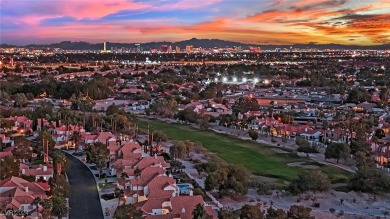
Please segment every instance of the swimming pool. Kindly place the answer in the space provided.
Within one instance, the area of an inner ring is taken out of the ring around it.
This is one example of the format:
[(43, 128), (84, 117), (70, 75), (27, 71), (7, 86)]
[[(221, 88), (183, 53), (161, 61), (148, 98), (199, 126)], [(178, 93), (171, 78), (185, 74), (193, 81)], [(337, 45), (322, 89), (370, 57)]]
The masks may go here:
[(189, 194), (190, 190), (191, 192), (193, 188), (193, 185), (188, 183), (184, 183), (180, 184), (177, 184), (177, 186), (178, 186), (180, 190), (180, 194)]

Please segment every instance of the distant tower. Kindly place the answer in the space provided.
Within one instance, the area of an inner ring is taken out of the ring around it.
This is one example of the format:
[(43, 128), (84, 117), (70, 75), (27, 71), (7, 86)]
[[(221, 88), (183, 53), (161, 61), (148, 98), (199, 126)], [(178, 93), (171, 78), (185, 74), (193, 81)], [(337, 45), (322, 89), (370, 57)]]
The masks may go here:
[(106, 42), (104, 42), (103, 49), (104, 53), (105, 52), (107, 51)]
[(141, 52), (140, 45), (141, 44), (135, 44), (137, 51), (137, 53), (140, 53)]

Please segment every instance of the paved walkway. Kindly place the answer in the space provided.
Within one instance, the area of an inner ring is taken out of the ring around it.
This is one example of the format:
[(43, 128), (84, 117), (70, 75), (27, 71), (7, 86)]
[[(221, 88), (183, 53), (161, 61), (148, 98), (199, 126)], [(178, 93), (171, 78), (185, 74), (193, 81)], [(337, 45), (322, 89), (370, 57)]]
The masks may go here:
[(88, 168), (80, 161), (76, 158), (66, 153), (65, 154), (68, 159), (69, 165), (69, 169), (67, 173), (70, 185), (71, 186), (69, 200), (70, 210), (69, 219), (103, 219), (103, 214), (101, 205), (94, 177)]

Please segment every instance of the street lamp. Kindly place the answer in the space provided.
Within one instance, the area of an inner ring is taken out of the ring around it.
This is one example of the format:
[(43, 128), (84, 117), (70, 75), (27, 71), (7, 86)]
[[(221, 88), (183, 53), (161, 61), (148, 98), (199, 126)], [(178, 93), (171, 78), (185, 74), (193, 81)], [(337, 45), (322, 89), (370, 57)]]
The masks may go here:
[(233, 82), (237, 82), (237, 78), (235, 77), (233, 77)]
[(258, 78), (254, 78), (254, 82), (257, 83), (259, 82), (259, 79)]
[(247, 82), (247, 78), (243, 78), (242, 80), (244, 83)]
[(226, 82), (227, 81), (227, 77), (223, 77), (223, 81)]

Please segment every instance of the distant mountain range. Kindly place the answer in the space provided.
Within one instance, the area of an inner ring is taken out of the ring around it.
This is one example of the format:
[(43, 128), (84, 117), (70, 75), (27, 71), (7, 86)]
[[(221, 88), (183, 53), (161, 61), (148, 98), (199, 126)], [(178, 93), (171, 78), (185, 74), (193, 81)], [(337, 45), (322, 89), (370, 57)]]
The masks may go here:
[[(370, 49), (377, 50), (390, 49), (390, 44), (375, 45), (369, 46), (350, 45), (334, 44), (318, 44), (314, 43), (302, 44), (280, 45), (268, 45), (248, 44), (236, 42), (222, 40), (216, 39), (202, 39), (192, 38), (192, 39), (176, 42), (157, 42), (141, 43), (140, 45), (144, 50), (148, 50), (153, 48), (160, 49), (162, 45), (171, 45), (174, 50), (177, 45), (183, 50), (187, 45), (191, 45), (195, 48), (201, 47), (204, 48), (211, 48), (215, 47), (219, 48), (230, 47), (236, 47), (240, 46), (244, 49), (247, 49), (252, 46), (260, 47), (263, 49), (288, 48), (293, 47), (291, 48), (307, 49), (305, 48), (326, 49)], [(103, 43), (96, 43), (96, 44), (85, 42), (79, 42), (63, 41), (63, 42), (44, 45), (40, 45), (32, 44), (24, 46), (18, 46), (5, 44), (1, 44), (0, 48), (14, 47), (37, 48), (35, 49), (44, 48), (59, 48), (69, 50), (103, 50)], [(130, 48), (136, 48), (135, 43), (121, 43), (107, 42), (107, 47), (108, 51), (112, 47), (123, 48), (121, 47)]]

